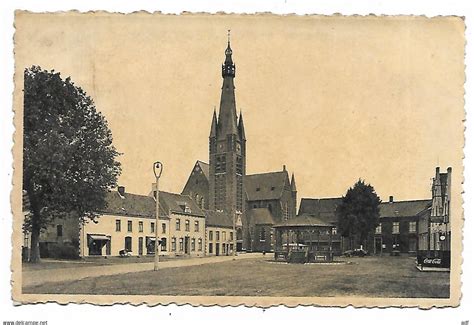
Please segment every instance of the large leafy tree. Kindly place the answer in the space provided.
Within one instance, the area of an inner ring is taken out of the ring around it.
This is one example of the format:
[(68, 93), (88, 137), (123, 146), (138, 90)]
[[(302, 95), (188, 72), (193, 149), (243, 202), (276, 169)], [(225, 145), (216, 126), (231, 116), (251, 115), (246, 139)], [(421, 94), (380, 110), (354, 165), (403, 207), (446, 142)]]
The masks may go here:
[(349, 188), (346, 194), (342, 199), (342, 203), (337, 207), (336, 212), (338, 219), (338, 229), (342, 236), (350, 238), (351, 246), (355, 241), (361, 246), (368, 238), (369, 234), (373, 233), (379, 221), (379, 206), (381, 202), (379, 197), (372, 186), (359, 179), (353, 187)]
[(63, 80), (58, 72), (43, 70), (36, 65), (24, 71), (24, 126), (23, 149), (23, 189), (29, 202), (30, 212), (25, 221), (25, 228), (31, 232), (31, 249), (30, 262), (39, 262), (39, 238), (41, 230), (47, 227), (54, 218), (77, 218), (81, 221), (97, 218), (106, 206), (106, 193), (117, 184), (117, 179), (121, 171), (120, 163), (116, 159), (119, 154), (112, 143), (112, 135), (104, 116), (96, 110), (93, 100), (79, 87), (72, 82), (69, 77)]

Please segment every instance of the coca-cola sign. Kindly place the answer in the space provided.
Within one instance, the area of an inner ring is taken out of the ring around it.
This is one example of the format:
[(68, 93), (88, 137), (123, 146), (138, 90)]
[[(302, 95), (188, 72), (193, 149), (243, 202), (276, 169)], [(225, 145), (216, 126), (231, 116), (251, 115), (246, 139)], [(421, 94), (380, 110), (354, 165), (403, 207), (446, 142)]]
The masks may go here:
[(441, 258), (426, 258), (423, 260), (423, 264), (428, 265), (441, 265), (442, 261)]
[(422, 267), (441, 268), (445, 268), (450, 269), (450, 251), (418, 251), (417, 258), (417, 264)]

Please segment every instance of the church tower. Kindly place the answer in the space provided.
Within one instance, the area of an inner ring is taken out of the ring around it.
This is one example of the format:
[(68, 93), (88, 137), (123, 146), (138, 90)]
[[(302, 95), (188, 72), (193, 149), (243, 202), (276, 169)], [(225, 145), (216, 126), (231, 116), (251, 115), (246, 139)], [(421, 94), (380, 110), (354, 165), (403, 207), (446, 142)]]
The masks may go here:
[[(220, 104), (218, 115), (217, 116), (215, 109), (212, 118), (211, 129), (209, 139), (209, 206), (210, 210), (217, 210), (226, 212), (236, 217), (237, 226), (241, 227), (241, 220), (245, 208), (244, 185), (243, 183), (246, 170), (246, 143), (243, 118), (241, 113), (237, 118), (234, 81), (235, 73), (235, 65), (232, 59), (232, 51), (229, 37), (227, 47), (225, 51), (225, 60), (222, 66), (222, 76), (223, 80)], [(237, 228), (237, 236), (240, 232)]]

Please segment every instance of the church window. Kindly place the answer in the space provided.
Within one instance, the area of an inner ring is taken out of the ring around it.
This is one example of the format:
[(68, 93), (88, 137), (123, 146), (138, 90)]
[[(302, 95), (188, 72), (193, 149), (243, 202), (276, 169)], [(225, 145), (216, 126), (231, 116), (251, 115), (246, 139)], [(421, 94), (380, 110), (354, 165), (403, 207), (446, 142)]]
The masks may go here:
[(236, 162), (236, 172), (238, 175), (242, 175), (243, 173), (243, 168), (242, 157), (237, 157)]

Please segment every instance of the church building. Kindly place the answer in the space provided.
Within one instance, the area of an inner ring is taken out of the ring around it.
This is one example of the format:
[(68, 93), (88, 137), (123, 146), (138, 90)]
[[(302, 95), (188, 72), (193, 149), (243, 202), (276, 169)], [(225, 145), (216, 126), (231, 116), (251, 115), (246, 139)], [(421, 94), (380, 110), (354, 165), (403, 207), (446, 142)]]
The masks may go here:
[[(232, 58), (232, 51), (229, 39), (225, 54), (225, 60), (222, 66), (221, 71), (223, 80), (219, 112), (214, 111), (212, 116), (209, 139), (209, 163), (197, 161), (181, 194), (191, 196), (201, 208), (205, 210), (221, 212), (228, 217), (222, 218), (222, 226), (227, 225), (229, 218), (233, 221), (233, 228), (235, 226), (237, 251), (269, 251), (273, 249), (274, 242), (272, 226), (277, 223), (295, 216), (296, 212), (297, 193), (295, 180), (292, 174), (291, 182), (285, 165), (281, 171), (250, 175), (246, 175), (246, 147), (247, 143), (242, 112), (237, 118), (237, 114), (234, 79), (236, 74), (236, 68)], [(214, 224), (220, 221), (213, 219)]]

